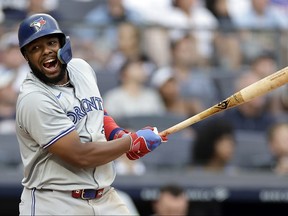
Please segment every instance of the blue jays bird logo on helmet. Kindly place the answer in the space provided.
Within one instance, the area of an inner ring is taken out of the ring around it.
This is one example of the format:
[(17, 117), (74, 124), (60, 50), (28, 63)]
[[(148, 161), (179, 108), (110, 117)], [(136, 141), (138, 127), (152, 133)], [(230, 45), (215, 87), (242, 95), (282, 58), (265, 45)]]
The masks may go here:
[(42, 28), (46, 23), (46, 21), (42, 18), (44, 17), (40, 17), (40, 18), (36, 20), (30, 24), (30, 27), (34, 27), (35, 28), (37, 32), (41, 30)]

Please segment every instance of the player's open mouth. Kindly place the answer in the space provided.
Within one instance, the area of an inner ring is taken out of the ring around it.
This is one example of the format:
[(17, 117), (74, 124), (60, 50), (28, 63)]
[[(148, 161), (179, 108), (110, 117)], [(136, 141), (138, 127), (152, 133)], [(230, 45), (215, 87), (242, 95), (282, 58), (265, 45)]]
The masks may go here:
[(58, 65), (58, 61), (55, 59), (50, 59), (48, 60), (43, 63), (43, 67), (47, 70), (49, 71), (53, 71), (56, 70), (56, 69)]

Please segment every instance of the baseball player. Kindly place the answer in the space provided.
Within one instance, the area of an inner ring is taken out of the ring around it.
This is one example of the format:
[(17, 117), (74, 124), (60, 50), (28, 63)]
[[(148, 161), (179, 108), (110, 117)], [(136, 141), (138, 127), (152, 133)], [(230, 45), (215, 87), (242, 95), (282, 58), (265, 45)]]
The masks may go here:
[(16, 130), (24, 167), (23, 190), (19, 207), (20, 215), (129, 215), (128, 209), (121, 200), (111, 185), (115, 177), (115, 170), (113, 160), (125, 153), (130, 160), (139, 159), (159, 146), (162, 142), (167, 140), (166, 137), (160, 137), (150, 126), (134, 132), (129, 132), (119, 127), (113, 119), (105, 110), (98, 87), (95, 73), (88, 63), (81, 59), (72, 57), (71, 47), (69, 39), (60, 29), (56, 20), (48, 14), (34, 14), (21, 22), (18, 32), (20, 50), (32, 70), (23, 83), (17, 103), (16, 124)]

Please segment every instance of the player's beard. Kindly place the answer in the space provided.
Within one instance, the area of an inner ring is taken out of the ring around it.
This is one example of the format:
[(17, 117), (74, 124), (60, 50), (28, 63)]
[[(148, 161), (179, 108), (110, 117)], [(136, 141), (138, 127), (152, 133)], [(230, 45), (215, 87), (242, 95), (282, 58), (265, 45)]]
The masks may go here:
[(66, 73), (67, 65), (68, 64), (61, 64), (61, 70), (58, 76), (54, 78), (49, 78), (40, 70), (29, 61), (28, 62), (28, 63), (31, 69), (33, 74), (41, 81), (46, 84), (51, 85), (59, 83), (60, 81), (64, 79)]

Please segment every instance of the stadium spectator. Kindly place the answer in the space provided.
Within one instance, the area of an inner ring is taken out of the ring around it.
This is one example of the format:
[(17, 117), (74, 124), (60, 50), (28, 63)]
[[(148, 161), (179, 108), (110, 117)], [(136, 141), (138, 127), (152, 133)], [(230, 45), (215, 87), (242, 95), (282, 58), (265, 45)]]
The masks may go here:
[(242, 1), (236, 0), (226, 0), (227, 2), (228, 7), (229, 11), (229, 13), (234, 20), (235, 15), (236, 16), (240, 16), (238, 15), (240, 14), (244, 11), (248, 10), (249, 7), (251, 7), (251, 0), (240, 0)]
[(144, 52), (142, 48), (142, 43), (141, 30), (135, 25), (131, 23), (127, 22), (123, 22), (118, 25), (117, 30), (118, 28), (117, 41), (117, 46), (110, 54), (107, 59), (106, 65), (104, 67), (106, 71), (113, 73), (118, 73), (121, 67), (125, 61), (138, 61), (136, 60), (142, 61), (149, 76), (151, 75), (152, 71), (155, 71), (156, 65)]
[(142, 28), (142, 36), (143, 48), (146, 54), (156, 63), (158, 67), (167, 65), (170, 61), (169, 48), (169, 36), (167, 26), (167, 20), (170, 15), (171, 4), (171, 0), (156, 0), (158, 1), (150, 0), (141, 1), (129, 0), (123, 0), (126, 7), (137, 12), (143, 20), (144, 28)]
[(28, 0), (27, 3), (26, 16), (29, 16), (36, 13), (46, 13), (51, 15), (56, 18), (59, 22), (63, 21), (63, 19), (60, 12), (59, 12), (57, 8), (59, 3), (58, 4), (58, 0)]
[[(254, 73), (260, 77), (261, 79), (270, 75), (274, 73), (279, 69), (280, 69), (276, 60), (277, 60), (276, 56), (274, 53), (270, 52), (263, 52), (252, 60), (250, 64), (253, 73)], [(287, 111), (284, 109), (282, 98), (283, 92), (285, 92), (285, 86), (276, 89), (267, 95), (267, 110), (277, 118), (283, 116), (283, 114)]]
[(199, 101), (202, 108), (199, 109), (207, 108), (216, 103), (219, 102), (219, 94), (214, 82), (210, 76), (208, 71), (204, 69), (198, 64), (199, 60), (199, 54), (196, 48), (196, 42), (194, 37), (189, 34), (183, 34), (185, 35), (180, 35), (176, 38), (171, 38), (171, 63), (165, 67), (173, 72), (176, 79), (180, 88), (180, 94), (184, 99), (189, 101), (193, 99), (195, 101)]
[(191, 153), (192, 158), (191, 163), (192, 168), (201, 169), (208, 171), (215, 172), (230, 172), (235, 171), (235, 167), (233, 167), (230, 163), (234, 153), (235, 147), (234, 129), (232, 124), (229, 121), (218, 118), (213, 118), (205, 121), (197, 127), (196, 137), (192, 144)]
[(251, 7), (250, 7), (245, 11), (241, 11), (241, 13), (239, 13), (239, 16), (235, 16), (234, 22), (237, 28), (242, 29), (280, 29), (278, 30), (288, 29), (288, 23), (286, 19), (284, 14), (272, 7), (269, 0), (251, 0)]
[(265, 51), (263, 52), (257, 56), (252, 60), (250, 65), (253, 72), (257, 74), (260, 78), (263, 78), (277, 71), (278, 67), (278, 64), (276, 59), (276, 55), (274, 53), (267, 51), (266, 53)]
[(0, 5), (0, 23), (2, 23), (3, 22), (5, 17), (4, 18), (3, 7), (1, 3)]
[(288, 87), (287, 85), (283, 85), (283, 86), (275, 90), (272, 93), (273, 96), (270, 102), (270, 106), (269, 107), (276, 118), (280, 120), (284, 119), (288, 119)]
[(141, 24), (141, 17), (136, 11), (126, 8), (122, 0), (108, 0), (101, 3), (102, 4), (97, 4), (96, 7), (91, 9), (84, 18), (84, 22), (88, 28), (80, 33), (82, 37), (92, 40), (96, 38), (101, 41), (110, 49), (114, 49), (117, 44), (117, 25), (123, 22), (130, 22), (134, 24)]
[(234, 29), (234, 24), (231, 17), (230, 12), (228, 5), (228, 1), (230, 0), (205, 0), (205, 5), (212, 13), (218, 21), (219, 23), (219, 29), (222, 31), (226, 31), (224, 30), (230, 31)]
[(288, 1), (286, 0), (270, 0), (271, 7), (275, 8), (275, 10), (278, 10), (282, 12), (280, 13), (284, 13), (284, 14), (288, 19)]
[(14, 21), (18, 22), (25, 18), (26, 17), (34, 13), (47, 13), (53, 16), (59, 20), (60, 22), (61, 20), (61, 15), (58, 11), (57, 8), (58, 4), (58, 0), (15, 0), (10, 1), (12, 0), (3, 2), (3, 10), (5, 15), (5, 19), (8, 23), (10, 21)]
[[(214, 37), (213, 32), (218, 26), (218, 21), (208, 9), (198, 0), (175, 0), (167, 1), (163, 0), (156, 3), (156, 11), (154, 8), (154, 2), (151, 4), (149, 13), (147, 13), (149, 6), (144, 9), (144, 22), (150, 26), (155, 25), (163, 29), (149, 28), (148, 29), (145, 40), (152, 51), (148, 52), (153, 56), (153, 60), (157, 59), (156, 61), (159, 66), (164, 66), (164, 63), (169, 61), (169, 56), (166, 55), (169, 48), (169, 45), (166, 40), (169, 39), (169, 35), (177, 35), (179, 31), (185, 30), (195, 37), (197, 51), (201, 56), (202, 61), (197, 61), (204, 66), (211, 64), (210, 60), (213, 53), (213, 39)], [(149, 46), (149, 44), (155, 44), (155, 46)], [(166, 32), (163, 28), (168, 30)], [(131, 1), (127, 1), (131, 4)], [(147, 3), (144, 5), (148, 5), (148, 1)], [(155, 12), (151, 12), (152, 9)]]
[(283, 122), (279, 122), (272, 125), (267, 134), (268, 134), (268, 139), (269, 147), (274, 158), (273, 164), (271, 164), (271, 169), (276, 173), (282, 175), (287, 175), (288, 173), (288, 123), (284, 121)]
[(110, 90), (103, 96), (106, 109), (109, 110), (109, 114), (115, 118), (120, 118), (139, 115), (159, 115), (164, 113), (165, 108), (163, 103), (157, 91), (150, 87), (146, 86), (148, 80), (148, 75), (143, 66), (143, 62), (137, 60), (131, 61), (131, 60), (124, 63), (124, 64), (121, 68), (119, 76), (120, 80), (120, 85)]
[[(232, 122), (235, 129), (257, 131), (261, 132), (265, 132), (275, 121), (275, 117), (267, 109), (267, 95), (257, 97), (248, 102), (229, 110), (226, 110), (223, 114), (225, 118)], [(242, 73), (236, 78), (235, 82), (235, 86), (234, 93), (260, 80), (260, 77), (254, 73), (250, 70)]]
[(161, 26), (165, 21), (165, 17), (167, 17), (168, 13), (167, 13), (169, 10), (171, 6), (171, 0), (156, 0), (158, 1), (152, 0), (139, 1), (131, 0), (123, 0), (125, 7), (133, 11), (136, 11), (143, 19), (143, 23), (146, 24), (152, 24), (159, 25)]
[(9, 132), (14, 132), (15, 128), (14, 124), (16, 108), (16, 103), (21, 84), (29, 71), (29, 69), (19, 51), (17, 33), (13, 32), (8, 32), (1, 37), (0, 42), (1, 61), (0, 66), (0, 120), (0, 132), (4, 133)]
[(13, 0), (7, 1), (1, 0), (0, 3), (3, 13), (4, 18), (6, 22), (13, 21), (19, 21), (24, 18), (25, 18), (26, 15), (25, 10), (27, 6), (27, 0)]
[(173, 6), (169, 12), (169, 16), (167, 22), (169, 28), (173, 28), (171, 34), (175, 34), (180, 29), (185, 29), (189, 31), (195, 37), (196, 41), (196, 47), (200, 55), (204, 60), (203, 65), (208, 64), (209, 66), (213, 50), (214, 30), (217, 29), (219, 24), (218, 21), (212, 13), (202, 4), (200, 4), (200, 1), (194, 0), (172, 0), (172, 6)]
[(203, 107), (200, 101), (191, 99), (189, 101), (187, 98), (185, 99), (181, 96), (180, 91), (180, 87), (177, 81), (174, 73), (168, 68), (161, 68), (154, 73), (151, 80), (151, 84), (159, 93), (165, 105), (166, 111), (168, 114), (185, 116), (187, 118), (196, 114), (203, 110)]
[(217, 30), (215, 30), (214, 45), (214, 53), (212, 61), (214, 65), (223, 69), (236, 71), (240, 69), (242, 61), (242, 55), (241, 51), (239, 38), (236, 31), (235, 32), (235, 27), (232, 19), (228, 5), (228, 0), (205, 0), (206, 6), (209, 9), (219, 22), (219, 26)]
[(158, 196), (154, 202), (152, 203), (153, 215), (154, 216), (174, 215), (181, 216), (189, 215), (189, 200), (183, 188), (175, 184), (166, 184), (168, 185), (161, 186), (159, 192)]
[(103, 25), (116, 25), (122, 22), (131, 22), (135, 24), (139, 24), (143, 22), (142, 21), (141, 17), (136, 11), (126, 8), (124, 4), (123, 5), (123, 0), (108, 0), (106, 1), (105, 2), (101, 4), (96, 6), (96, 7), (89, 11), (85, 18), (85, 21), (90, 24)]
[[(269, 0), (251, 0), (251, 5), (245, 10), (239, 11), (238, 15), (233, 18), (233, 23), (234, 21), (236, 27), (239, 31), (240, 44), (242, 52), (243, 58), (243, 65), (248, 63), (257, 56), (264, 51), (279, 52), (279, 47), (275, 47), (275, 40), (280, 40), (280, 33), (284, 32), (288, 30), (288, 24), (286, 16), (280, 11), (274, 8), (271, 4)], [(275, 31), (278, 31), (277, 35)], [(280, 45), (280, 46), (282, 50), (282, 46)]]

